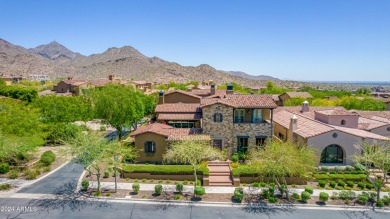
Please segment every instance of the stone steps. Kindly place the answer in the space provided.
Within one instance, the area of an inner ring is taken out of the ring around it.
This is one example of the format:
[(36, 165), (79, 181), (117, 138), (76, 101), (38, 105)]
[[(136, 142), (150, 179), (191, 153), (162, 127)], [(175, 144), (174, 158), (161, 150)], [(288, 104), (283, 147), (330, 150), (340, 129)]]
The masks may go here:
[(209, 185), (212, 186), (232, 186), (233, 182), (231, 173), (230, 164), (229, 162), (216, 161), (212, 161), (208, 163), (209, 173), (210, 171), (209, 178)]

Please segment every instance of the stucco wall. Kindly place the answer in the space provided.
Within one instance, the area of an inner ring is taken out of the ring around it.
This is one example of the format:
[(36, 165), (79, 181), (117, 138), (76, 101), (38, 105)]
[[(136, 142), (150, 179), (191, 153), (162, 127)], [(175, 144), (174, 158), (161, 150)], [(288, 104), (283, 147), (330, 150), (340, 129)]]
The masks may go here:
[[(320, 156), (322, 152), (327, 146), (334, 144), (338, 145), (343, 149), (344, 159), (344, 164), (351, 165), (353, 165), (352, 157), (356, 152), (355, 144), (360, 143), (358, 142), (362, 140), (362, 138), (342, 132), (335, 130), (337, 131), (333, 131), (329, 132), (313, 137), (309, 138), (307, 142), (308, 146), (318, 149), (318, 152)], [(337, 139), (332, 136), (335, 132), (337, 135)]]
[(63, 93), (70, 92), (71, 90), (70, 85), (69, 85), (66, 83), (62, 81), (61, 81), (55, 86), (54, 87), (55, 91), (59, 93)]
[[(282, 126), (277, 123), (274, 123), (274, 135), (281, 139), (281, 140), (285, 141), (289, 140), (287, 139), (288, 137), (288, 130)], [(279, 135), (280, 132), (284, 137), (285, 138), (280, 138)]]
[[(332, 115), (330, 116), (315, 112), (315, 119), (328, 124), (338, 126), (350, 128), (358, 128), (358, 120), (359, 116), (358, 115), (354, 116), (350, 115), (351, 116), (336, 115)], [(341, 121), (344, 120), (345, 120), (345, 125), (341, 125)]]
[[(153, 133), (146, 133), (138, 135), (135, 138), (135, 147), (138, 154), (138, 156), (136, 159), (137, 162), (148, 162), (152, 163), (156, 162), (161, 163), (163, 158), (163, 154), (165, 154), (167, 149), (168, 144), (165, 136), (158, 135)], [(145, 153), (144, 148), (145, 142), (147, 141), (154, 141), (155, 143), (156, 149), (156, 153), (154, 154), (149, 154)]]
[(200, 98), (198, 98), (192, 97), (184, 94), (173, 92), (175, 93), (172, 93), (164, 95), (164, 103), (180, 103), (178, 102), (185, 103), (200, 103)]

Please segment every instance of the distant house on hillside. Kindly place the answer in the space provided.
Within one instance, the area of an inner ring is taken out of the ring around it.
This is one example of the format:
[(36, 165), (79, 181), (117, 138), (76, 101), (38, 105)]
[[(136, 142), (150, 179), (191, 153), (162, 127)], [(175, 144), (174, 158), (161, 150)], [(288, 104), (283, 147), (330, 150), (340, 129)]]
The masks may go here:
[(300, 98), (309, 99), (313, 98), (313, 96), (307, 92), (287, 92), (285, 93), (284, 93), (280, 95), (279, 94), (279, 98), (280, 100), (282, 105), (284, 105), (286, 101), (292, 98)]
[(3, 80), (7, 86), (12, 85), (12, 77), (7, 75), (2, 75), (1, 78)]
[(68, 80), (63, 80), (58, 83), (58, 84), (53, 86), (53, 90), (57, 93), (71, 93), (75, 95), (78, 95), (82, 94), (82, 90), (84, 89), (88, 89), (88, 81), (84, 80), (73, 80), (73, 78), (72, 77), (68, 77)]
[(154, 82), (140, 81), (132, 81), (131, 83), (135, 88), (143, 91), (147, 91), (152, 89), (152, 88), (155, 84)]
[(35, 81), (49, 81), (50, 79), (48, 75), (39, 75), (33, 74), (35, 75), (28, 75), (28, 80)]

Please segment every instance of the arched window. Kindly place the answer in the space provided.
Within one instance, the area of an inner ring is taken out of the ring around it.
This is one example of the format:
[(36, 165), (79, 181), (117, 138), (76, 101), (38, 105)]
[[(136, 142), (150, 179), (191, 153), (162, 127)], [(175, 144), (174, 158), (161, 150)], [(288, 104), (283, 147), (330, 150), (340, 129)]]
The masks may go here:
[(223, 117), (221, 113), (215, 113), (214, 116), (214, 120), (213, 118), (214, 122), (218, 122), (218, 123), (223, 121)]
[(322, 151), (321, 158), (321, 163), (343, 163), (343, 160), (344, 156), (342, 148), (338, 145), (333, 144), (328, 146)]
[(150, 154), (154, 154), (156, 152), (156, 148), (155, 143), (154, 141), (149, 141), (145, 142), (145, 144), (144, 149), (145, 153)]
[(341, 120), (341, 125), (346, 125), (346, 121), (345, 120)]

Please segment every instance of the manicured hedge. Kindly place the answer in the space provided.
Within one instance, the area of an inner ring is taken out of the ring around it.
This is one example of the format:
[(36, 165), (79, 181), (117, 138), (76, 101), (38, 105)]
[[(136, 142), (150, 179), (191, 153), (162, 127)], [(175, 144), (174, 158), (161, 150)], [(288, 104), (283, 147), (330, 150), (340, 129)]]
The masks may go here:
[(29, 88), (17, 86), (4, 86), (0, 85), (0, 95), (6, 96), (9, 97), (16, 99), (24, 100), (30, 102), (34, 99), (38, 97), (38, 91), (32, 88)]
[(365, 174), (313, 174), (313, 177), (317, 179), (318, 180), (337, 180), (354, 181), (359, 181), (367, 178)]
[[(193, 171), (192, 166), (184, 165), (174, 165), (176, 166), (168, 165), (127, 165), (122, 168), (123, 172), (128, 173), (148, 173), (156, 175), (192, 175)], [(200, 167), (200, 169), (196, 172), (200, 175), (209, 175), (209, 171), (207, 167)]]
[(250, 166), (246, 165), (241, 165), (238, 167), (233, 169), (232, 172), (233, 176), (236, 177), (241, 177), (239, 176), (246, 177), (253, 177), (251, 176), (257, 177), (259, 176), (258, 171), (254, 168)]

